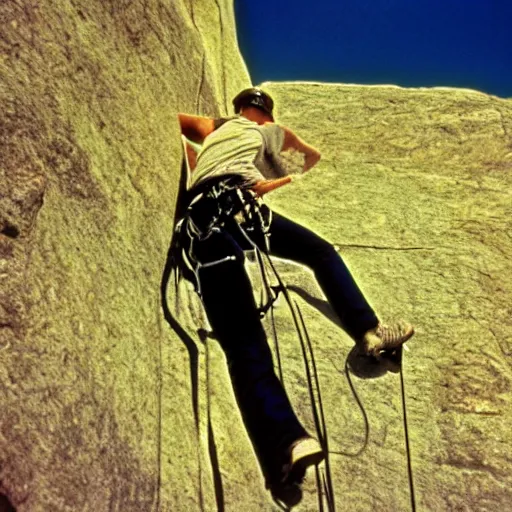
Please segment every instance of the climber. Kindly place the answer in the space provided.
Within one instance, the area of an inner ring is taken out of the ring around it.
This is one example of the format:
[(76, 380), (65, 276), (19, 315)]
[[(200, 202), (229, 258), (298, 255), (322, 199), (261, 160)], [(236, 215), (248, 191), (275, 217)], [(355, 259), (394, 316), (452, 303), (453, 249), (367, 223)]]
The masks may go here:
[(187, 260), (197, 279), (196, 285), (213, 331), (225, 353), (236, 400), (265, 478), (266, 485), (274, 498), (291, 507), (301, 500), (301, 483), (308, 467), (319, 464), (325, 457), (319, 442), (307, 432), (295, 414), (284, 389), (274, 371), (272, 357), (244, 265), (244, 250), (251, 249), (240, 228), (245, 199), (256, 199), (259, 207), (256, 225), (251, 225), (255, 243), (273, 256), (298, 262), (312, 268), (323, 292), (337, 315), (343, 328), (367, 355), (378, 358), (382, 352), (396, 350), (414, 334), (413, 327), (401, 321), (391, 327), (381, 323), (359, 289), (348, 269), (333, 246), (308, 229), (269, 209), (261, 199), (264, 194), (292, 180), (282, 163), (281, 153), (292, 150), (303, 154), (302, 172), (308, 172), (321, 158), (319, 151), (305, 142), (291, 130), (274, 122), (272, 97), (259, 88), (249, 88), (239, 93), (233, 100), (235, 117), (217, 119), (179, 113), (182, 134), (194, 143), (202, 144), (193, 173), (187, 200), (190, 205), (181, 228)]

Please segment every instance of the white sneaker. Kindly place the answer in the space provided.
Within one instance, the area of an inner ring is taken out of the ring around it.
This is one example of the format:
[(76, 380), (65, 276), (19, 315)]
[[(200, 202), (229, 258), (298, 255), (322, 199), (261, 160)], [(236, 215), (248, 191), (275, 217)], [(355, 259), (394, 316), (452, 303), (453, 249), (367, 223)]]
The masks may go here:
[(299, 478), (303, 478), (308, 467), (313, 465), (317, 465), (324, 460), (325, 455), (319, 442), (315, 439), (308, 436), (297, 440), (290, 446), (290, 473), (297, 475)]
[(308, 466), (317, 465), (326, 457), (321, 446), (317, 440), (308, 436), (297, 440), (288, 448), (289, 458), (289, 462), (283, 468), (283, 476), (282, 481), (270, 486), (270, 490), (274, 501), (285, 506), (289, 509), (297, 505), (302, 499), (302, 485)]

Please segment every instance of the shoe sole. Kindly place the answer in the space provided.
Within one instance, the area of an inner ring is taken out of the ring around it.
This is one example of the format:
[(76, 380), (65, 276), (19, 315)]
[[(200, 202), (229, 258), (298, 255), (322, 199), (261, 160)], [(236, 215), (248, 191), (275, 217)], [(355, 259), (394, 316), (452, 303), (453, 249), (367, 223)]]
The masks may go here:
[(297, 459), (293, 464), (290, 471), (290, 475), (291, 479), (295, 481), (300, 480), (304, 477), (308, 467), (312, 466), (316, 466), (322, 462), (325, 458), (323, 451), (314, 451), (316, 452), (309, 453)]
[(302, 490), (299, 484), (292, 483), (287, 486), (281, 488), (277, 488), (271, 491), (272, 498), (281, 508), (284, 506), (288, 509), (292, 508), (299, 504), (302, 500), (303, 496)]

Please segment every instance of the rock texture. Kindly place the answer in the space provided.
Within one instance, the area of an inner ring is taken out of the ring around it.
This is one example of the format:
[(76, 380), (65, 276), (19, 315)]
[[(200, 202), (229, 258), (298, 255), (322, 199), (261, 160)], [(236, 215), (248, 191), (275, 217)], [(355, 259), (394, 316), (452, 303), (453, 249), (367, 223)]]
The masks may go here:
[[(181, 163), (181, 144), (176, 114), (180, 111), (216, 116), (227, 114), (234, 94), (251, 83), (236, 44), (232, 3), (227, 0), (102, 0), (49, 2), (5, 0), (0, 4), (0, 107), (0, 449), (0, 508), (21, 511), (276, 511), (265, 489), (230, 388), (223, 354), (214, 340), (202, 343), (197, 329), (205, 324), (198, 300), (182, 282), (179, 304), (171, 286), (167, 295), (173, 311), (179, 311), (180, 338), (163, 316), (160, 286), (173, 220)], [(381, 317), (404, 316), (417, 323), (417, 334), (403, 360), (417, 509), (437, 511), (505, 511), (511, 502), (511, 396), (511, 229), (512, 103), (472, 91), (307, 84), (266, 84), (277, 103), (277, 119), (320, 148), (324, 156), (319, 166), (302, 179), (267, 196), (270, 205), (315, 229), (337, 246)], [(354, 379), (371, 421), (369, 445), (360, 457), (331, 456), (337, 510), (369, 511), (410, 510), (398, 374), (389, 373), (378, 379)], [(342, 333), (308, 270), (280, 261), (279, 266), (302, 308), (315, 346), (332, 451), (356, 453), (364, 438), (364, 424), (342, 373), (352, 342)], [(286, 307), (276, 310), (287, 389), (304, 424), (314, 431), (302, 361)], [(318, 510), (314, 482), (309, 478), (300, 511)]]
[(134, 510), (192, 510), (198, 499), (193, 477), (198, 473), (192, 412), (182, 406), (190, 403), (186, 351), (162, 317), (159, 288), (171, 231), (181, 163), (181, 144), (176, 114), (180, 111), (209, 115), (225, 114), (229, 99), (250, 81), (236, 44), (232, 1), (216, 0), (55, 1), (51, 2), (4, 0), (0, 6), (0, 156), (0, 498), (20, 511)]
[[(264, 85), (277, 101), (278, 121), (291, 127), (323, 152), (323, 161), (300, 181), (273, 193), (267, 200), (272, 206), (313, 229), (335, 244), (381, 318), (405, 317), (417, 325), (417, 333), (404, 357), (404, 373), (417, 510), (442, 511), (477, 511), (508, 510), (512, 501), (511, 366), (512, 342), (511, 300), (512, 296), (512, 102), (469, 90), (443, 89), (405, 89), (389, 86), (371, 87), (318, 84), (270, 83)], [(369, 447), (359, 458), (332, 456), (337, 504), (340, 510), (369, 511), (411, 510), (401, 410), (399, 376), (389, 373), (379, 379), (354, 381), (368, 412), (371, 428)], [(336, 326), (312, 277), (299, 267), (282, 264), (286, 280), (297, 292), (315, 343), (325, 398), (332, 449), (354, 453), (361, 445), (364, 435), (362, 418), (341, 371), (352, 342)], [(287, 354), (298, 365), (289, 369), (296, 404), (306, 400), (297, 354)], [(303, 510), (315, 510), (314, 500), (305, 503)], [(283, 345), (294, 344), (292, 332)], [(303, 410), (303, 418), (311, 418), (311, 412)]]

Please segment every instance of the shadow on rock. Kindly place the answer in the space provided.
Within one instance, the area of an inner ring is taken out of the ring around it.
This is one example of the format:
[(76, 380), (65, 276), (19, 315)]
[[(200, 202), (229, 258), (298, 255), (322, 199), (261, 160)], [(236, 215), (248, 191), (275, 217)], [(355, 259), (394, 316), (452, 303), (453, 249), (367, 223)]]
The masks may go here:
[[(400, 371), (401, 357), (401, 351), (397, 350), (387, 353), (383, 353), (379, 359), (365, 354), (360, 346), (355, 345), (349, 353), (347, 357), (348, 366), (352, 373), (358, 377), (364, 379), (369, 379), (381, 377), (388, 372), (397, 373)], [(338, 317), (330, 305), (326, 300), (315, 297), (301, 287), (294, 285), (288, 285), (287, 289), (294, 292), (310, 305), (316, 309), (328, 319), (341, 328), (342, 327)]]
[[(160, 286), (161, 302), (164, 318), (186, 348), (189, 356), (191, 386), (192, 392), (192, 405), (196, 430), (197, 440), (199, 444), (200, 415), (199, 406), (199, 378), (198, 374), (199, 356), (199, 351), (195, 341), (187, 332), (170, 310), (167, 298), (167, 290), (172, 274), (175, 278), (174, 287), (174, 294), (177, 298), (179, 291), (179, 257), (178, 238), (175, 233), (176, 223), (183, 215), (186, 207), (185, 187), (186, 179), (186, 167), (183, 159), (181, 171), (180, 186), (174, 219), (173, 233), (167, 255)], [(220, 468), (210, 413), (209, 396), (208, 397), (208, 443), (217, 509), (218, 512), (224, 512), (224, 493)], [(198, 489), (201, 512), (205, 509), (201, 475), (203, 471), (201, 464), (201, 459), (199, 456), (199, 470)], [(202, 343), (206, 344), (209, 333), (203, 329), (198, 329), (197, 333)]]
[(291, 291), (294, 292), (302, 298), (306, 302), (316, 309), (332, 322), (341, 328), (341, 325), (338, 317), (330, 305), (328, 301), (316, 297), (312, 295), (301, 287), (294, 285), (287, 285), (286, 288)]
[(401, 349), (396, 350), (388, 353), (383, 353), (379, 359), (372, 356), (368, 356), (362, 352), (362, 348), (356, 345), (352, 348), (347, 357), (348, 366), (351, 372), (358, 377), (364, 379), (371, 379), (383, 376), (388, 372), (397, 373), (400, 371), (401, 361)]

